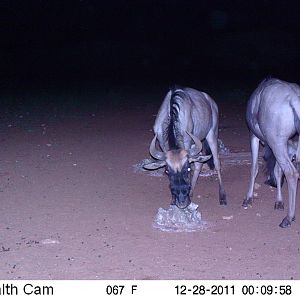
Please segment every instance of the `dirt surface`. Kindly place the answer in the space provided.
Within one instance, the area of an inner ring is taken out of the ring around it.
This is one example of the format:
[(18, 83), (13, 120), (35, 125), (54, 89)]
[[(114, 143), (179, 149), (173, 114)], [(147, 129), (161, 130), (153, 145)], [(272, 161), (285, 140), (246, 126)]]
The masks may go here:
[[(0, 279), (300, 279), (300, 234), (299, 221), (300, 217), (299, 200), (297, 204), (296, 219), (291, 228), (283, 229), (278, 226), (287, 213), (273, 210), (276, 191), (263, 184), (265, 177), (261, 171), (257, 179), (254, 207), (244, 210), (241, 205), (248, 188), (250, 168), (248, 133), (244, 120), (246, 95), (240, 91), (233, 100), (231, 94), (211, 93), (220, 107), (220, 138), (230, 151), (230, 155), (222, 155), (223, 177), (229, 205), (222, 208), (218, 203), (218, 187), (216, 175), (199, 177), (193, 201), (198, 204), (203, 218), (209, 225), (205, 230), (186, 233), (161, 232), (151, 226), (159, 207), (167, 208), (170, 202), (170, 195), (167, 178), (163, 176), (150, 176), (149, 172), (139, 172), (134, 166), (149, 157), (148, 148), (153, 135), (151, 128), (165, 89), (155, 94), (137, 93), (99, 95), (113, 103), (112, 107), (98, 106), (96, 100), (86, 104), (69, 101), (62, 96), (60, 102), (48, 95), (44, 102), (25, 104), (21, 101), (1, 112), (0, 142)], [(286, 183), (284, 189), (284, 199), (287, 199)], [(143, 99), (143, 104), (138, 104), (139, 99)]]

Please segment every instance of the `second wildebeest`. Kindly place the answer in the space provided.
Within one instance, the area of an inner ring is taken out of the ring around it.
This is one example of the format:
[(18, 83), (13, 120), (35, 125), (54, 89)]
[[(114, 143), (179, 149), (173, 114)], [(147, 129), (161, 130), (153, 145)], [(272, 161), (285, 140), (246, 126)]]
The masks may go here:
[[(157, 115), (154, 126), (154, 137), (150, 146), (150, 154), (156, 161), (145, 165), (144, 168), (152, 170), (165, 167), (170, 183), (169, 187), (172, 195), (172, 203), (181, 208), (187, 207), (191, 202), (191, 197), (204, 161), (207, 162), (211, 168), (215, 167), (218, 175), (219, 183), (219, 200), (221, 205), (227, 205), (226, 196), (222, 181), (221, 174), (220, 163), (218, 155), (218, 107), (212, 98), (207, 94), (191, 88), (185, 87), (174, 87), (166, 95)], [(191, 163), (194, 163), (194, 169), (192, 173)]]
[[(251, 176), (249, 189), (246, 198), (243, 203), (243, 207), (247, 207), (252, 202), (253, 196), (254, 183), (258, 172), (258, 154), (260, 142), (268, 148), (265, 156), (267, 160), (267, 166), (269, 170), (269, 178), (270, 184), (275, 178), (277, 189), (277, 193), (275, 209), (283, 209), (283, 201), (281, 189), (281, 184), (283, 173), (287, 181), (289, 202), (288, 213), (281, 223), (280, 227), (286, 227), (290, 226), (295, 217), (295, 209), (297, 185), (299, 174), (300, 150), (300, 143), (295, 142), (291, 139), (300, 134), (300, 87), (296, 84), (287, 82), (273, 78), (263, 80), (250, 97), (247, 107), (246, 117), (251, 136), (250, 136), (252, 159)], [(294, 156), (296, 168), (292, 161)]]

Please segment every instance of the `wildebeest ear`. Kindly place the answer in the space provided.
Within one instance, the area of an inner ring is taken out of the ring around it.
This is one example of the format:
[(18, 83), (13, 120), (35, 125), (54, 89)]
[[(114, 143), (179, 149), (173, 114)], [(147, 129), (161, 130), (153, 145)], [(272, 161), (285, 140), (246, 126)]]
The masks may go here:
[(144, 165), (143, 168), (149, 170), (153, 170), (158, 169), (165, 166), (166, 164), (166, 162), (164, 161), (157, 161), (155, 162), (149, 163)]
[(190, 163), (194, 162), (198, 162), (203, 163), (209, 160), (212, 156), (213, 155), (200, 155), (196, 157), (190, 157), (189, 160)]

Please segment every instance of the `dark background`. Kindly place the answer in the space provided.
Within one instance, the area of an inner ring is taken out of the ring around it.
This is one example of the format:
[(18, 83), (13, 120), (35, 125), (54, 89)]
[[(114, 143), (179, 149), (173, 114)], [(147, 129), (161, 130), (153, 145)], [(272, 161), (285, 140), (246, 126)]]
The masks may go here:
[(85, 87), (96, 85), (109, 87), (118, 86), (154, 87), (158, 85), (168, 86), (174, 83), (198, 87), (200, 83), (204, 85), (228, 85), (242, 86), (249, 82), (254, 86), (265, 77), (272, 76), (299, 83), (300, 16), (297, 1), (136, 1), (130, 0), (108, 1), (89, 0), (59, 1), (6, 1), (0, 0), (0, 89), (5, 90), (36, 89), (41, 87), (59, 89)]

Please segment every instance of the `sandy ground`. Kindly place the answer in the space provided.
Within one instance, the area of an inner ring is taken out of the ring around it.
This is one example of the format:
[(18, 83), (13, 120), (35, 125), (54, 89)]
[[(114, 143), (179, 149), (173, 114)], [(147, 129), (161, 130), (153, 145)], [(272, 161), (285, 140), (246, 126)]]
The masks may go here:
[[(221, 113), (220, 118), (220, 138), (230, 150), (230, 157), (222, 156), (224, 182), (229, 205), (225, 208), (218, 205), (218, 186), (215, 175), (199, 178), (193, 201), (198, 204), (203, 218), (210, 225), (205, 230), (189, 233), (178, 233), (162, 232), (152, 227), (152, 222), (159, 207), (167, 208), (170, 202), (167, 178), (137, 171), (133, 166), (148, 158), (148, 149), (152, 136), (151, 130), (156, 113), (165, 90), (151, 96), (142, 93), (121, 95), (110, 94), (106, 101), (115, 102), (112, 108), (90, 103), (84, 105), (61, 98), (66, 104), (62, 105), (56, 100), (51, 102), (51, 95), (44, 100), (25, 105), (21, 101), (1, 111), (0, 140), (0, 279), (300, 279), (300, 230), (298, 221), (300, 217), (299, 200), (297, 204), (296, 220), (290, 228), (282, 229), (278, 225), (287, 213), (273, 210), (276, 191), (263, 184), (264, 178), (262, 172), (258, 175), (256, 189), (257, 196), (252, 208), (244, 210), (241, 205), (248, 187), (250, 166), (249, 159), (248, 133), (244, 120), (245, 96), (242, 92), (240, 99), (232, 102), (229, 95), (216, 94)], [(284, 188), (284, 199), (288, 197), (285, 183)], [(141, 98), (145, 102), (141, 105), (136, 104)]]

